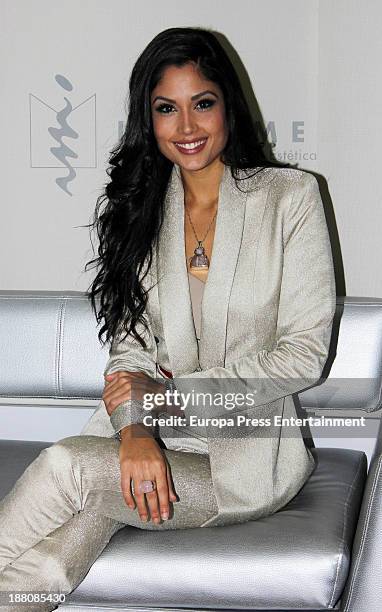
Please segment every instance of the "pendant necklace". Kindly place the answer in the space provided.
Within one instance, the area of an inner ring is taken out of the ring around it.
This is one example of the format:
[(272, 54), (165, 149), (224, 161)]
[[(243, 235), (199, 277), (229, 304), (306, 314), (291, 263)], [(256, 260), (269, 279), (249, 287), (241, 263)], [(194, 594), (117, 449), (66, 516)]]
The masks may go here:
[(185, 208), (198, 245), (194, 251), (194, 255), (189, 258), (190, 265), (190, 269), (209, 269), (209, 259), (205, 253), (205, 249), (202, 244), (204, 241), (217, 215), (217, 210), (211, 222), (203, 239), (199, 240), (189, 214), (186, 206)]

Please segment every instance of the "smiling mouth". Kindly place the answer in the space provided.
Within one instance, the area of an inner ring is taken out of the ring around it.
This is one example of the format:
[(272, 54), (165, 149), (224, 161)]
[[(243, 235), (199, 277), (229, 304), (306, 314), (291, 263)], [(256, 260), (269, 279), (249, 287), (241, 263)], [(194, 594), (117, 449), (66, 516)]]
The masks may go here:
[(208, 138), (204, 138), (199, 140), (188, 143), (183, 143), (175, 142), (176, 145), (182, 148), (189, 149), (197, 148), (199, 146), (204, 143), (207, 139)]
[(192, 151), (201, 149), (207, 140), (207, 138), (202, 139), (198, 140), (188, 143), (184, 143), (174, 142), (175, 146), (179, 149), (183, 151)]

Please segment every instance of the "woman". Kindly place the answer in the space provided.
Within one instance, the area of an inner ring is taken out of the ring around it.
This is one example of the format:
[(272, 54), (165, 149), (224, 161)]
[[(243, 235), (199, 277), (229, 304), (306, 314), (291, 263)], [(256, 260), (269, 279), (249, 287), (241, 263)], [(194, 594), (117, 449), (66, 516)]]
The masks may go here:
[[(102, 401), (80, 435), (62, 439), (40, 453), (0, 505), (0, 590), (55, 590), (68, 593), (79, 584), (114, 533), (127, 524), (146, 529), (173, 529), (223, 525), (256, 519), (279, 510), (300, 490), (314, 468), (314, 460), (292, 418), (296, 416), (292, 394), (318, 382), (327, 358), (336, 298), (330, 244), (316, 179), (307, 173), (268, 162), (263, 155), (238, 78), (226, 54), (212, 32), (197, 28), (171, 28), (157, 35), (138, 58), (130, 78), (130, 107), (125, 133), (111, 157), (111, 181), (105, 188), (106, 207), (100, 212), (101, 198), (97, 205), (94, 223), (100, 242), (96, 263), (99, 270), (88, 293), (98, 321), (105, 321), (98, 335), (112, 341)], [(252, 392), (248, 404), (234, 398), (230, 405), (200, 405), (192, 393), (194, 389), (221, 394), (234, 388)], [(142, 403), (149, 393), (156, 399), (167, 390), (165, 405), (148, 412)], [(40, 604), (32, 609), (52, 610), (52, 604)], [(183, 393), (180, 404), (170, 391)], [(168, 418), (154, 422), (159, 413)]]

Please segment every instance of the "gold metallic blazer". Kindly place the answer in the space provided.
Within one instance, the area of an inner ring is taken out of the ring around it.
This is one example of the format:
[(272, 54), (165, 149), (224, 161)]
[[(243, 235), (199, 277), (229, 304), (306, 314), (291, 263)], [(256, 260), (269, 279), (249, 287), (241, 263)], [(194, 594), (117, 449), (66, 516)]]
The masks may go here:
[[(217, 436), (216, 428), (205, 428), (214, 489), (220, 511), (202, 526), (212, 526), (255, 519), (272, 513), (284, 506), (300, 489), (315, 467), (313, 456), (306, 446), (299, 426), (280, 425), (277, 419), (284, 418), (291, 424), (296, 413), (293, 395), (318, 382), (327, 359), (336, 304), (335, 281), (330, 243), (323, 206), (316, 177), (298, 169), (266, 168), (253, 177), (241, 182), (238, 190), (227, 165), (221, 181), (213, 249), (202, 304), (200, 348), (198, 352), (187, 273), (184, 234), (184, 194), (179, 165), (174, 164), (165, 200), (165, 216), (155, 249), (153, 264), (143, 283), (150, 289), (147, 307), (150, 335), (144, 334), (149, 346), (144, 351), (135, 340), (113, 341), (105, 373), (121, 370), (146, 372), (150, 376), (159, 378), (156, 363), (173, 372), (177, 390), (189, 393), (191, 383), (196, 391), (206, 385), (224, 383), (224, 379), (249, 380), (251, 389), (256, 387), (255, 403), (248, 407), (238, 406), (227, 415), (243, 414), (249, 417), (269, 419), (269, 427), (254, 425), (242, 428), (242, 435), (232, 435), (227, 428)], [(138, 400), (129, 400), (119, 405), (109, 418), (103, 400), (81, 433), (112, 437), (125, 425), (141, 421), (146, 412)], [(176, 441), (165, 428), (160, 435), (168, 449), (175, 448)]]

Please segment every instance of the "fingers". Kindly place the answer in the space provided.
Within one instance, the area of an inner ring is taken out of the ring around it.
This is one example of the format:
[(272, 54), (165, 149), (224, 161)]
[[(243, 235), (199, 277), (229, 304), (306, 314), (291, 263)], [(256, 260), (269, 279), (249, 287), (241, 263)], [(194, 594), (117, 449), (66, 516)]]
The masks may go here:
[[(124, 498), (129, 508), (133, 510), (137, 507), (138, 512), (142, 521), (145, 522), (148, 520), (148, 512), (146, 504), (145, 494), (139, 492), (138, 484), (145, 478), (141, 477), (136, 473), (135, 475), (128, 470), (121, 467), (121, 487)], [(134, 493), (132, 485), (134, 482)]]
[(134, 495), (137, 506), (137, 509), (141, 519), (144, 523), (148, 521), (148, 512), (146, 504), (145, 494), (138, 491), (138, 485), (140, 481), (138, 477), (133, 479), (134, 485)]
[(111, 414), (115, 408), (123, 402), (131, 399), (131, 392), (129, 388), (121, 388), (111, 393), (105, 394), (104, 393), (102, 397), (106, 405), (108, 413)]
[(129, 400), (130, 399), (130, 395), (126, 393), (123, 394), (115, 397), (114, 396), (110, 399), (106, 398), (108, 397), (103, 396), (103, 398), (106, 408), (108, 415), (110, 416), (117, 407), (125, 401)]
[(107, 396), (111, 395), (114, 391), (119, 389), (121, 385), (127, 384), (131, 386), (131, 382), (130, 381), (127, 377), (122, 377), (118, 376), (110, 380), (105, 380), (105, 386), (103, 391), (103, 395), (107, 395)]
[(109, 389), (109, 388), (106, 389), (103, 394), (103, 398), (107, 400), (110, 400), (115, 397), (119, 397), (122, 393), (122, 395), (128, 393), (129, 397), (126, 399), (130, 399), (131, 393), (131, 387), (130, 383), (121, 383), (120, 381), (119, 385)]
[(154, 523), (159, 523), (161, 519), (168, 520), (170, 508), (169, 505), (169, 495), (166, 466), (163, 461), (155, 470), (155, 474), (156, 490), (145, 495), (149, 506), (152, 519)]
[(122, 442), (119, 446), (119, 456), (121, 479), (120, 478), (122, 493), (124, 498), (127, 505), (130, 509), (135, 510), (136, 502), (133, 495), (132, 485), (133, 471), (133, 465), (130, 461), (126, 461), (123, 456), (124, 452), (124, 445)]
[[(154, 467), (155, 476), (150, 476), (153, 472), (153, 466), (151, 466), (151, 470), (145, 473), (144, 480), (153, 480), (156, 484), (156, 489), (153, 491), (145, 494), (151, 518), (155, 524), (160, 523), (160, 520), (168, 520), (170, 512), (170, 502), (176, 502), (178, 499), (173, 486), (170, 469), (167, 463), (163, 462)], [(138, 507), (139, 508), (137, 496), (135, 495)], [(145, 508), (143, 511), (143, 516), (145, 516)], [(144, 507), (142, 502), (142, 508)]]
[[(118, 371), (110, 375), (105, 375), (105, 386), (103, 391), (102, 398), (105, 403), (107, 411), (109, 415), (123, 402), (132, 399), (137, 399), (142, 400), (145, 393), (158, 393), (158, 385), (157, 381), (151, 379), (143, 372), (135, 373), (133, 377), (130, 372), (122, 371)], [(154, 409), (163, 411), (162, 405)], [(159, 388), (162, 391), (163, 384)]]
[(168, 463), (166, 462), (167, 483), (168, 485), (169, 497), (170, 501), (178, 501), (178, 497), (175, 491), (172, 478), (171, 472)]
[(129, 470), (123, 468), (123, 463), (121, 466), (121, 487), (124, 498), (127, 505), (130, 509), (135, 510), (135, 502), (134, 498), (132, 494), (131, 484), (131, 480), (132, 476)]
[[(151, 465), (150, 470), (142, 471), (137, 471), (121, 470), (121, 486), (125, 501), (129, 508), (134, 510), (136, 505), (140, 518), (144, 523), (151, 519), (155, 524), (159, 524), (161, 520), (168, 520), (170, 512), (170, 502), (176, 502), (178, 499), (173, 487), (169, 466), (165, 463), (159, 464), (155, 466)], [(156, 487), (153, 492), (143, 493), (139, 492), (139, 484), (144, 480), (149, 480), (154, 482)]]
[[(143, 500), (139, 499), (141, 497), (146, 499), (152, 521), (157, 524), (160, 523), (161, 518), (166, 521), (169, 516), (169, 501), (166, 468), (163, 460), (157, 461), (153, 461), (144, 470), (142, 474), (138, 475), (134, 481), (134, 492), (138, 507), (143, 507)], [(139, 484), (143, 479), (155, 482), (155, 489), (143, 495), (139, 494)]]
[(111, 384), (117, 381), (121, 378), (125, 378), (127, 379), (136, 381), (138, 384), (148, 378), (144, 372), (131, 372), (124, 370), (116, 371), (111, 374), (104, 374), (105, 384)]
[[(133, 391), (132, 384), (128, 377), (120, 376), (114, 381), (107, 383), (102, 394), (102, 398), (105, 403), (109, 416), (119, 404), (130, 399), (135, 399), (136, 395)], [(136, 392), (136, 385), (134, 382), (134, 389)]]

